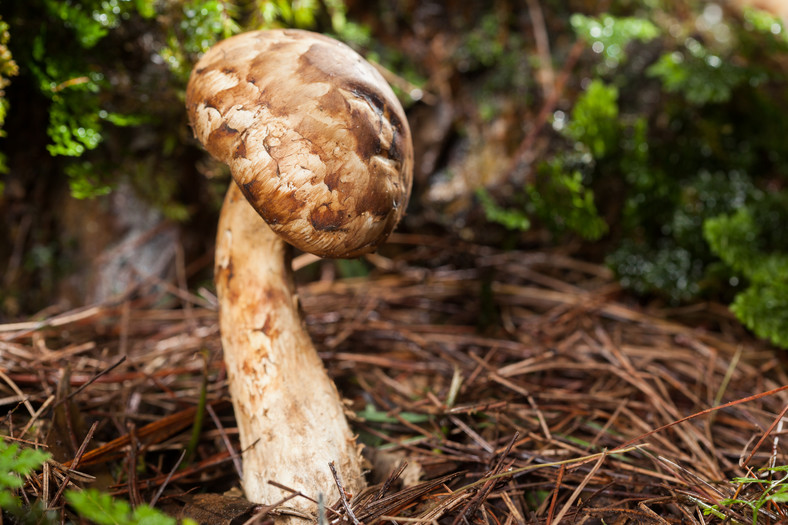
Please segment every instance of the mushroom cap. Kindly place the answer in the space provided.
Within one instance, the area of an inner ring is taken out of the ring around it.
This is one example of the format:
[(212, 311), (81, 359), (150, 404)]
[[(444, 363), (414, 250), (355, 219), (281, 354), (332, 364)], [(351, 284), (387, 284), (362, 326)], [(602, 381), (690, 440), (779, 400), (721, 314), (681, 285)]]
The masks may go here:
[(299, 249), (326, 257), (354, 257), (374, 250), (392, 231), (407, 207), (412, 179), (413, 151), (409, 125), (399, 101), (378, 71), (348, 46), (321, 34), (288, 29), (247, 32), (219, 42), (200, 59), (192, 73), (186, 91), (186, 105), (194, 134), (211, 155), (230, 166), (232, 176), (248, 200), (276, 233)]

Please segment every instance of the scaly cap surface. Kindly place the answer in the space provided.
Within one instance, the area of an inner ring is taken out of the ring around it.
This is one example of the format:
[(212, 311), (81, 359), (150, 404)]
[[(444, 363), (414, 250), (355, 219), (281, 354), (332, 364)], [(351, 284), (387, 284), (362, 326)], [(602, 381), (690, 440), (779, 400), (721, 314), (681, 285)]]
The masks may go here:
[(412, 178), (413, 157), (410, 130), (402, 107), (390, 87), (376, 69), (346, 45), (322, 35), (298, 30), (268, 30), (240, 34), (216, 44), (196, 65), (187, 86), (187, 110), (196, 137), (216, 159), (229, 164), (234, 179), (251, 204), (275, 232), (301, 250), (327, 257), (352, 257), (375, 250), (393, 230), (407, 206)]

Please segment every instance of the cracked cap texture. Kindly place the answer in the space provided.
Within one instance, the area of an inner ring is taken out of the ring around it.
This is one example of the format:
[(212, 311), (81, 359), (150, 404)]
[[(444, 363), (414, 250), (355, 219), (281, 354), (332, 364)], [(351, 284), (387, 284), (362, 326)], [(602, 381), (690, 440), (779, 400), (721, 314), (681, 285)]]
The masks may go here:
[(375, 68), (346, 45), (325, 36), (301, 30), (270, 30), (244, 33), (222, 41), (209, 50), (195, 66), (187, 86), (187, 112), (196, 137), (215, 158), (229, 165), (234, 179), (250, 203), (276, 233), (301, 250), (325, 257), (354, 257), (374, 250), (393, 230), (407, 206), (412, 178), (413, 157), (410, 130), (403, 110), (392, 90)]

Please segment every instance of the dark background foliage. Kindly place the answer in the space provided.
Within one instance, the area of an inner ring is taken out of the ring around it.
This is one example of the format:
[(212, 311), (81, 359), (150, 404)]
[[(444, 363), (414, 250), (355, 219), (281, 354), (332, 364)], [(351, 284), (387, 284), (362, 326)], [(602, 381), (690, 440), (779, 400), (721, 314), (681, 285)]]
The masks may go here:
[[(416, 193), (404, 230), (426, 229), (497, 246), (524, 247), (558, 244), (590, 260), (607, 261), (624, 285), (643, 298), (673, 305), (701, 300), (725, 301), (753, 332), (781, 346), (788, 346), (788, 242), (785, 180), (788, 163), (785, 75), (788, 40), (780, 17), (742, 5), (662, 1), (560, 2), (441, 2), (269, 1), (37, 0), (1, 4), (0, 81), (4, 138), (0, 142), (3, 178), (0, 208), (7, 235), (0, 237), (0, 319), (23, 318), (46, 308), (60, 308), (106, 297), (95, 285), (120, 237), (132, 230), (153, 237), (173, 230), (169, 249), (154, 245), (150, 249), (198, 263), (188, 275), (194, 287), (210, 285), (209, 257), (216, 214), (226, 182), (225, 170), (205, 156), (192, 140), (182, 107), (183, 89), (193, 62), (215, 41), (242, 30), (274, 26), (303, 27), (334, 34), (383, 66), (408, 109), (417, 144)], [(364, 272), (359, 264), (340, 266), (349, 272)]]

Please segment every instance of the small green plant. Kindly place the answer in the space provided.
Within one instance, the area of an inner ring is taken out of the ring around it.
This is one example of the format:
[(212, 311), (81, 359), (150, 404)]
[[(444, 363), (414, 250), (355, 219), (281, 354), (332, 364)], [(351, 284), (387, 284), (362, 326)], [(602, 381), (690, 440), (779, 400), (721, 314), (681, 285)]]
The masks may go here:
[(480, 188), (476, 190), (476, 195), (482, 207), (486, 220), (501, 225), (508, 230), (519, 231), (527, 231), (531, 226), (531, 222), (524, 211), (518, 208), (505, 208), (499, 205), (485, 188)]
[(586, 185), (582, 172), (578, 169), (569, 168), (563, 159), (559, 157), (540, 165), (534, 182), (527, 185), (526, 189), (529, 200), (529, 207), (552, 232), (562, 234), (573, 232), (588, 240), (598, 240), (607, 232), (608, 226), (598, 213), (594, 198), (594, 192)]
[(33, 523), (40, 519), (51, 517), (54, 524), (54, 512), (45, 513), (41, 502), (36, 502), (32, 508), (24, 508), (20, 499), (15, 493), (24, 486), (23, 478), (32, 475), (49, 458), (49, 454), (40, 450), (30, 449), (20, 449), (19, 445), (15, 443), (8, 444), (4, 439), (0, 439), (0, 509), (18, 519), (23, 523)]
[[(14, 523), (44, 525), (61, 523), (61, 518), (55, 510), (45, 510), (43, 505), (38, 499), (29, 507), (24, 506), (20, 497), (16, 494), (24, 485), (23, 477), (34, 475), (49, 458), (49, 454), (40, 450), (20, 448), (18, 444), (0, 439), (0, 512), (7, 513), (15, 519)], [(82, 522), (86, 521), (100, 525), (174, 525), (178, 523), (176, 519), (146, 505), (140, 505), (132, 510), (128, 502), (113, 498), (109, 495), (93, 489), (85, 490), (69, 490), (64, 493), (65, 498)], [(184, 525), (197, 525), (193, 520), (186, 519), (180, 522)]]
[(589, 85), (585, 91), (577, 100), (572, 110), (570, 121), (561, 131), (564, 136), (581, 144), (592, 154), (595, 159), (600, 159), (617, 150), (618, 140), (620, 131), (618, 100), (619, 93), (615, 86), (607, 85), (599, 79), (594, 79)]
[(477, 195), (488, 221), (500, 224), (510, 230), (528, 230), (531, 226), (531, 218), (537, 218), (556, 235), (575, 233), (588, 240), (597, 240), (605, 234), (608, 228), (604, 220), (599, 216), (589, 178), (588, 159), (594, 158), (602, 159), (616, 149), (622, 129), (618, 120), (617, 89), (594, 80), (576, 103), (568, 123), (561, 128), (561, 134), (573, 143), (573, 148), (539, 164), (533, 179), (526, 184), (522, 195), (515, 195), (514, 200), (519, 201), (514, 207), (505, 207), (498, 204), (486, 190), (478, 190)]
[(784, 225), (774, 224), (774, 219), (785, 219), (781, 208), (787, 203), (784, 195), (769, 195), (754, 205), (741, 208), (734, 212), (708, 219), (704, 224), (704, 233), (711, 248), (725, 263), (746, 280), (748, 286), (734, 297), (731, 309), (744, 324), (759, 336), (770, 340), (781, 346), (788, 348), (788, 254), (785, 243), (778, 247), (773, 245), (774, 235), (770, 230), (774, 228), (779, 232), (784, 229)]
[[(132, 510), (128, 502), (113, 498), (108, 494), (92, 489), (66, 492), (65, 499), (80, 517), (98, 525), (175, 525), (179, 522), (176, 519), (146, 505), (140, 505)], [(184, 525), (197, 525), (194, 521), (189, 519), (185, 519), (180, 522)]]
[(724, 512), (726, 508), (740, 507), (749, 508), (752, 513), (752, 524), (757, 525), (760, 513), (771, 504), (783, 508), (788, 502), (788, 465), (761, 469), (760, 472), (769, 473), (768, 479), (754, 477), (734, 478), (733, 483), (741, 486), (737, 492), (741, 494), (750, 492), (747, 488), (753, 488), (758, 494), (749, 500), (746, 496), (724, 499), (719, 504), (704, 506), (703, 511), (705, 515), (712, 515), (722, 518), (726, 517)]

